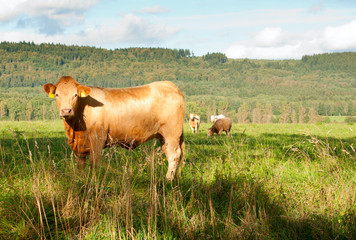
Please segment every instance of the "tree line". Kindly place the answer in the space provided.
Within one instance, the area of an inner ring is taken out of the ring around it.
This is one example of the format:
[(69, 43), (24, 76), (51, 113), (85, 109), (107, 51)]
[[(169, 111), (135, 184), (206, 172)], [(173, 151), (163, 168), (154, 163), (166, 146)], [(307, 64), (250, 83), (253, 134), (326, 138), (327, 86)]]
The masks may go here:
[[(188, 49), (134, 48), (108, 50), (99, 48), (80, 46), (69, 46), (58, 44), (37, 44), (25, 42), (18, 43), (2, 42), (0, 46), (0, 119), (22, 120), (31, 119), (52, 119), (56, 117), (53, 107), (53, 100), (47, 98), (41, 87), (48, 82), (55, 83), (62, 75), (70, 75), (83, 85), (106, 87), (132, 87), (155, 81), (169, 80), (178, 85), (185, 95), (187, 112), (194, 112), (204, 117), (213, 112), (219, 113), (224, 112), (235, 117), (242, 106), (248, 106), (250, 113), (250, 122), (257, 121), (259, 113), (264, 109), (268, 108), (269, 116), (273, 113), (273, 121), (280, 121), (284, 111), (281, 107), (286, 104), (290, 106), (290, 115), (294, 115), (293, 108), (299, 115), (299, 106), (303, 106), (308, 111), (313, 108), (319, 116), (351, 116), (356, 115), (355, 101), (356, 85), (356, 53), (339, 53), (305, 56), (300, 60), (269, 60), (229, 59), (222, 53), (209, 53), (201, 57), (197, 57)], [(272, 121), (265, 117), (263, 121)]]

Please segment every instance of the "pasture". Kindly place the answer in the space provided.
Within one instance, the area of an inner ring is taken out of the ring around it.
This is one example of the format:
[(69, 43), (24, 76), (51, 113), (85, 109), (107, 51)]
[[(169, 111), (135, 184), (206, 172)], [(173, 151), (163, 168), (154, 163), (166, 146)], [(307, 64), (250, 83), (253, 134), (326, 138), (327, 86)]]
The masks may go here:
[(232, 137), (205, 136), (211, 124), (202, 124), (198, 134), (192, 134), (188, 124), (184, 126), (186, 147), (185, 162), (180, 178), (169, 183), (165, 179), (167, 164), (158, 142), (152, 141), (131, 152), (120, 148), (106, 149), (102, 166), (94, 171), (87, 167), (83, 173), (76, 169), (74, 157), (69, 149), (61, 121), (41, 122), (0, 122), (0, 239), (356, 239), (356, 125), (338, 124), (233, 124)]

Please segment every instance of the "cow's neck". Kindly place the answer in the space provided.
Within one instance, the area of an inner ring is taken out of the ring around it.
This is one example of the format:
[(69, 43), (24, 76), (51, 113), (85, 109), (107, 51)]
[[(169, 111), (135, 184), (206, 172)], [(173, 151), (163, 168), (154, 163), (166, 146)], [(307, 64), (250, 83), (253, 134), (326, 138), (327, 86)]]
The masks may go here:
[(83, 114), (79, 117), (74, 117), (70, 119), (64, 119), (63, 122), (64, 120), (65, 129), (68, 140), (69, 145), (72, 150), (78, 155), (82, 154), (86, 154), (87, 151), (83, 145), (82, 149), (78, 143), (82, 143), (85, 138), (85, 136), (86, 126), (83, 118)]
[(82, 113), (80, 116), (73, 117), (68, 119), (63, 119), (64, 122), (66, 126), (67, 126), (75, 131), (85, 131), (86, 129), (85, 123), (84, 120)]

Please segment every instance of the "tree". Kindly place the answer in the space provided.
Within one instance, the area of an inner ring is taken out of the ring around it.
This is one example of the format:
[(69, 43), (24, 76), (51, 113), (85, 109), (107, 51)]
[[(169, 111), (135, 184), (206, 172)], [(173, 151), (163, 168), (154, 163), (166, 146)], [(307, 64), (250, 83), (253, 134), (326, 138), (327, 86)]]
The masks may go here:
[(45, 104), (43, 102), (42, 109), (42, 114), (43, 120), (46, 120), (47, 109)]
[(8, 112), (8, 110), (5, 102), (4, 101), (0, 101), (0, 119), (6, 116), (7, 116)]
[(203, 58), (204, 61), (207, 61), (213, 64), (221, 64), (227, 62), (227, 58), (225, 54), (223, 53), (209, 53), (203, 56)]
[(53, 118), (53, 120), (55, 120), (58, 114), (58, 109), (55, 101), (52, 101), (51, 106), (51, 111)]
[(212, 115), (216, 115), (216, 103), (214, 99), (213, 104), (212, 111)]
[(349, 105), (346, 101), (344, 104), (344, 114), (347, 116), (349, 112)]
[(283, 103), (281, 107), (281, 112), (279, 121), (281, 122), (279, 123), (289, 123), (290, 121), (290, 116), (291, 108), (290, 104), (286, 103)]
[(297, 123), (298, 122), (297, 118), (297, 114), (295, 109), (292, 109), (291, 119), (292, 123)]
[(306, 109), (301, 105), (299, 105), (299, 112), (298, 110), (299, 114), (298, 115), (299, 123), (304, 123), (305, 119), (305, 117)]
[(31, 102), (32, 101), (29, 101), (26, 106), (26, 117), (28, 121), (31, 121), (33, 118), (33, 106)]
[(237, 117), (238, 123), (249, 123), (249, 108), (247, 104), (248, 103), (243, 103), (239, 108), (237, 113)]
[(258, 103), (256, 106), (257, 107), (253, 109), (253, 114), (252, 112), (253, 117), (253, 121), (251, 122), (256, 123), (263, 123), (263, 107), (262, 105)]
[(266, 123), (272, 123), (273, 121), (273, 109), (271, 104), (266, 104), (264, 111), (263, 118), (263, 122)]
[(311, 123), (315, 123), (321, 120), (319, 115), (317, 114), (316, 110), (312, 107), (309, 108), (309, 114), (308, 112), (309, 121), (307, 122)]
[(208, 105), (207, 112), (207, 123), (211, 122), (210, 121), (211, 111), (210, 105)]

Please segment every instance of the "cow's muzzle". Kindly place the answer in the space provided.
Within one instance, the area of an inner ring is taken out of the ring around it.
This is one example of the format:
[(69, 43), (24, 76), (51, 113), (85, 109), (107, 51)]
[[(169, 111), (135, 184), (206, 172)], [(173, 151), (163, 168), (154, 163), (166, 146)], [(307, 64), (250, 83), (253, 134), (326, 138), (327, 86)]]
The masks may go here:
[(61, 109), (60, 114), (60, 116), (65, 118), (70, 117), (71, 117), (75, 114), (73, 114), (73, 109), (69, 108), (64, 108), (66, 109)]

